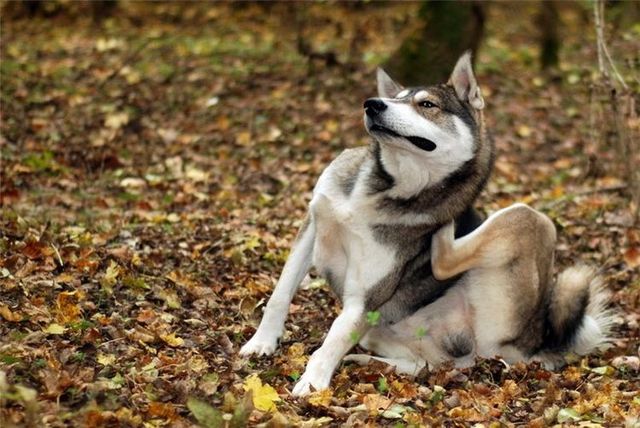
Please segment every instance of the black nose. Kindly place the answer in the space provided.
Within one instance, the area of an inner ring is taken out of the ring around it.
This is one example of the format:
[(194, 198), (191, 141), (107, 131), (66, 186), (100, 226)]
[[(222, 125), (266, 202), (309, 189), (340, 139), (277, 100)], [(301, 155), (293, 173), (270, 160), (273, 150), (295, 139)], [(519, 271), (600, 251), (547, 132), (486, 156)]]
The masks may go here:
[(365, 112), (368, 116), (373, 118), (386, 109), (387, 105), (381, 100), (377, 98), (370, 98), (364, 102), (364, 106)]

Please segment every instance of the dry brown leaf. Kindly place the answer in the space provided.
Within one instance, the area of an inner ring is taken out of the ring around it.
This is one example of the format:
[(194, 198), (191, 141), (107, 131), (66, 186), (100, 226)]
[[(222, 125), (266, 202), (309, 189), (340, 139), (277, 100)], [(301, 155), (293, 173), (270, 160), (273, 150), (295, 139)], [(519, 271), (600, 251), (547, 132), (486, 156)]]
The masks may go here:
[(628, 267), (634, 269), (640, 266), (640, 247), (630, 247), (624, 251), (623, 256), (624, 260)]

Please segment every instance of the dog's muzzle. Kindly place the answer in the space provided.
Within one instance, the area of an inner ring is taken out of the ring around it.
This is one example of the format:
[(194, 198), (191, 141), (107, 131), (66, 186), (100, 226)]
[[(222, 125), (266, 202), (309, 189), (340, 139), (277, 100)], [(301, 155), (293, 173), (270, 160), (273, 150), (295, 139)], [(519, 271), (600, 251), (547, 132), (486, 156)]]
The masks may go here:
[(382, 112), (387, 109), (387, 105), (381, 100), (377, 98), (369, 98), (364, 103), (364, 108), (365, 112), (368, 117), (373, 118), (377, 116)]
[(379, 124), (375, 120), (380, 114), (388, 108), (387, 104), (383, 101), (377, 98), (369, 98), (364, 103), (364, 107), (365, 113), (371, 123), (369, 126), (369, 131), (385, 134), (394, 137), (405, 139), (415, 146), (425, 151), (434, 151), (438, 146), (432, 141), (423, 137), (413, 136), (407, 136), (401, 135), (394, 131), (386, 127)]

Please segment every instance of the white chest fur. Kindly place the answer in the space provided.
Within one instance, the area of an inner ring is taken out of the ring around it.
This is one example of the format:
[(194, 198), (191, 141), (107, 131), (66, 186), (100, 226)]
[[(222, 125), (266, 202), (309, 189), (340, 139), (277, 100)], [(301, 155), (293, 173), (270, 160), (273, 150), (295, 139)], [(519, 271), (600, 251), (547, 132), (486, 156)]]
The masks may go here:
[(311, 205), (311, 210), (316, 229), (316, 238), (313, 250), (313, 263), (319, 273), (330, 277), (332, 284), (343, 295), (340, 297), (360, 295), (364, 296), (367, 290), (374, 286), (392, 270), (395, 262), (394, 249), (377, 241), (371, 225), (376, 223), (375, 210), (375, 200), (364, 191), (364, 186), (358, 182), (350, 195), (345, 195), (338, 185), (328, 177), (321, 177), (316, 187)]

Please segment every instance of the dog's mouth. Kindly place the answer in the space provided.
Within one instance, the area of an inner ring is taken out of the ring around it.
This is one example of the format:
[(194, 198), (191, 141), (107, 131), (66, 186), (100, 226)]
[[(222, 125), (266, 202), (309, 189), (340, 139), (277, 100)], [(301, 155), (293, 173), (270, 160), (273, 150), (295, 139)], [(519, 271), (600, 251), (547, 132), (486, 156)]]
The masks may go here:
[(432, 141), (428, 139), (422, 137), (414, 136), (407, 136), (401, 135), (394, 131), (390, 129), (383, 126), (376, 124), (374, 124), (368, 129), (372, 132), (377, 132), (386, 134), (395, 137), (399, 138), (403, 138), (409, 141), (410, 143), (419, 148), (426, 151), (432, 151), (436, 149), (437, 145)]

